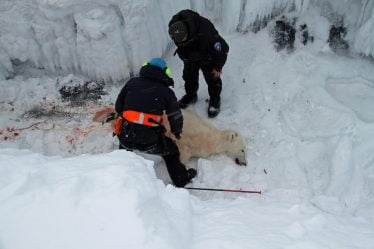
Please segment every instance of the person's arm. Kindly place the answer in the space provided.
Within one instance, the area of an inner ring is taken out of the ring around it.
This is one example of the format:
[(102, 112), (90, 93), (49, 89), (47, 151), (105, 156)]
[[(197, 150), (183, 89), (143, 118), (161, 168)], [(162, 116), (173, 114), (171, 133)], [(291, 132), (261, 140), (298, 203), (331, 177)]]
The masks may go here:
[(116, 112), (120, 115), (122, 115), (122, 113), (124, 109), (125, 98), (127, 91), (127, 83), (122, 89), (119, 94), (115, 103), (115, 108)]
[(176, 137), (182, 133), (183, 125), (183, 116), (177, 102), (177, 99), (174, 93), (171, 89), (168, 89), (169, 91), (168, 97), (167, 95), (168, 100), (166, 108), (166, 112), (170, 126), (171, 131)]
[(208, 50), (211, 54), (213, 59), (213, 66), (216, 72), (221, 72), (224, 65), (226, 63), (228, 51), (229, 51), (229, 47), (225, 40), (218, 35), (217, 35), (210, 41)]

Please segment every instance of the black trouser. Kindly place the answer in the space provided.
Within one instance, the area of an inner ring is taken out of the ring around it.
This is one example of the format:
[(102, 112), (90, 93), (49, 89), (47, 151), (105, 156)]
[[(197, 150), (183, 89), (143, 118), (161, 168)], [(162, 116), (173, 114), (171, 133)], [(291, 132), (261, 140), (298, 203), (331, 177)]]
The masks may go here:
[(185, 166), (180, 161), (180, 153), (178, 148), (174, 141), (168, 137), (164, 137), (160, 140), (165, 139), (159, 143), (148, 145), (150, 144), (143, 144), (127, 143), (124, 141), (120, 143), (119, 149), (134, 150), (138, 150), (150, 154), (160, 155), (164, 159), (169, 175), (175, 186), (180, 187), (184, 187), (190, 180), (187, 175), (187, 170)]
[(191, 96), (196, 95), (199, 87), (199, 70), (201, 69), (206, 82), (208, 86), (208, 91), (211, 101), (220, 102), (220, 96), (222, 89), (222, 81), (220, 77), (216, 78), (212, 75), (213, 65), (209, 64), (205, 64), (185, 62), (183, 72), (183, 78), (185, 82), (185, 88), (186, 94)]

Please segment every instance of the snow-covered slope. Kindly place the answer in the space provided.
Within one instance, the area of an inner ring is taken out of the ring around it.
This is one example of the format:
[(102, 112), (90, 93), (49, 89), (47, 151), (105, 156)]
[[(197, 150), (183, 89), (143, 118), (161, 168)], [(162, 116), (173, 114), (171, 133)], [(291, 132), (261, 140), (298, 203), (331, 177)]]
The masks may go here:
[[(177, 189), (171, 185), (161, 158), (140, 156), (130, 152), (118, 151), (109, 126), (91, 122), (94, 113), (104, 106), (113, 104), (124, 82), (116, 80), (138, 71), (142, 62), (155, 55), (163, 55), (173, 70), (176, 96), (181, 97), (184, 93), (181, 61), (173, 53), (166, 32), (167, 19), (181, 6), (182, 2), (160, 1), (161, 7), (156, 6), (156, 1), (0, 1), (0, 24), (9, 23), (0, 29), (0, 65), (7, 80), (0, 80), (0, 243), (0, 249), (73, 248), (256, 248), (260, 249), (291, 248), (349, 248), (372, 249), (374, 245), (374, 116), (372, 110), (374, 95), (374, 71), (372, 62), (348, 52), (342, 55), (334, 53), (326, 42), (334, 15), (326, 11), (332, 8), (341, 13), (348, 12), (343, 6), (350, 6), (345, 25), (363, 36), (354, 40), (349, 31), (346, 38), (350, 45), (371, 37), (362, 30), (370, 29), (372, 1), (342, 1), (341, 6), (331, 1), (251, 1), (238, 2), (194, 1), (184, 3), (212, 18), (230, 45), (229, 57), (223, 71), (222, 110), (218, 118), (208, 120), (220, 128), (230, 128), (241, 132), (247, 143), (248, 167), (240, 167), (223, 154), (204, 159), (194, 159), (187, 166), (198, 168), (198, 177), (189, 185), (195, 187), (261, 190), (263, 195), (257, 195)], [(293, 50), (276, 51), (272, 39), (273, 20), (256, 33), (245, 32), (256, 17), (256, 12), (265, 14), (273, 3), (279, 6), (295, 4), (295, 10), (288, 13), (288, 17), (297, 17), (297, 25), (306, 23), (314, 41), (303, 45), (298, 31)], [(206, 119), (207, 88), (202, 76), (198, 102), (190, 108)], [(72, 47), (63, 39), (74, 33), (70, 27), (72, 20), (79, 20), (80, 41), (72, 39)], [(83, 85), (85, 91), (72, 98), (65, 96), (63, 90), (73, 89)], [(114, 61), (121, 57), (128, 69), (117, 71), (108, 54), (112, 54)], [(95, 77), (114, 80), (112, 84), (101, 85), (101, 81), (92, 81)], [(123, 25), (140, 28), (124, 35)], [(28, 31), (41, 19), (37, 35)], [(142, 21), (145, 17), (153, 21), (151, 29)], [(371, 43), (353, 48), (359, 52)], [(153, 43), (151, 51), (143, 47)], [(55, 66), (64, 64), (62, 72)], [(152, 37), (152, 43), (148, 40), (142, 37)], [(22, 8), (25, 16), (19, 16)]]
[[(252, 248), (265, 249), (288, 248), (312, 248), (316, 249), (337, 248), (352, 248), (369, 249), (373, 248), (373, 214), (369, 210), (361, 209), (367, 213), (346, 214), (337, 208), (337, 203), (326, 198), (324, 200), (331, 210), (327, 212), (307, 202), (300, 202), (293, 194), (282, 189), (273, 194), (264, 192), (262, 196), (232, 193), (224, 195), (219, 194), (206, 200), (195, 196), (195, 192), (188, 193), (186, 189), (177, 189), (156, 179), (151, 162), (127, 151), (116, 151), (108, 154), (92, 155), (83, 155), (71, 158), (49, 157), (23, 150), (1, 149), (0, 154), (2, 165), (0, 169), (0, 237), (1, 249), (35, 249), (46, 248), (63, 249), (70, 248), (93, 249), (110, 248), (159, 249)], [(204, 173), (210, 171), (209, 166)]]

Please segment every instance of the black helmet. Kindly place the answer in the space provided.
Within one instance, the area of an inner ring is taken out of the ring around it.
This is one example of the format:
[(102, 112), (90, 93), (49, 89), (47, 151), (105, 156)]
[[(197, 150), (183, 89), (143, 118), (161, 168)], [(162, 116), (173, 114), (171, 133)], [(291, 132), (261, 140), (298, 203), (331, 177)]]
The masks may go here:
[(172, 40), (176, 43), (180, 43), (186, 40), (188, 36), (188, 29), (186, 24), (182, 21), (177, 21), (175, 22), (169, 26), (169, 34)]

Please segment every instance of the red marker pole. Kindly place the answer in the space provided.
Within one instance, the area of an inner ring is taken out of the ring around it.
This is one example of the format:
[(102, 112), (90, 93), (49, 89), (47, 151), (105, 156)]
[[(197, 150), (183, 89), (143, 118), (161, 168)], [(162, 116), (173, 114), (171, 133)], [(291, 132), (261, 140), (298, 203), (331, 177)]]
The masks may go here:
[(229, 192), (247, 193), (256, 194), (261, 194), (261, 191), (257, 191), (241, 190), (236, 190), (224, 189), (220, 189), (204, 188), (200, 188), (188, 187), (184, 187), (185, 189), (198, 190), (216, 191)]

